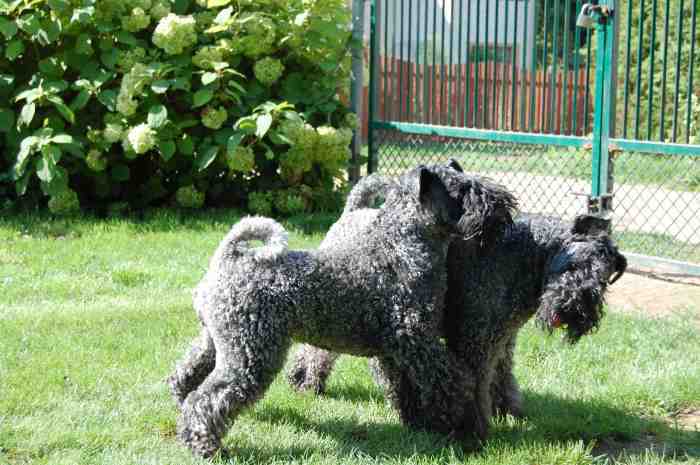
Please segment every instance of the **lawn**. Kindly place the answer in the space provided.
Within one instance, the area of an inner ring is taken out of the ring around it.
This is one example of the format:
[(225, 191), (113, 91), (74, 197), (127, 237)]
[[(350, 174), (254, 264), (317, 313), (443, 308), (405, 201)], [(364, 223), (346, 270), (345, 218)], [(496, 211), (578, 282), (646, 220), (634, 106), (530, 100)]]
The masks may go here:
[[(0, 218), (0, 464), (200, 464), (174, 438), (176, 410), (163, 381), (198, 329), (191, 303), (191, 290), (203, 273), (215, 246), (238, 216), (235, 212), (220, 211), (186, 215), (175, 212), (152, 212), (136, 218), (56, 220), (37, 214)], [(582, 465), (607, 463), (601, 452), (620, 446), (630, 446), (618, 463), (633, 465), (700, 463), (700, 433), (677, 429), (669, 419), (679, 409), (700, 408), (700, 331), (681, 316), (653, 321), (610, 311), (599, 332), (572, 348), (528, 324), (518, 342), (516, 371), (525, 394), (526, 419), (497, 421), (482, 453), (469, 455), (441, 436), (404, 429), (367, 374), (365, 359), (342, 357), (324, 398), (297, 394), (279, 376), (264, 399), (237, 420), (226, 439), (237, 463), (367, 464), (371, 463), (509, 465)], [(293, 248), (317, 247), (333, 216), (304, 216), (287, 221)]]

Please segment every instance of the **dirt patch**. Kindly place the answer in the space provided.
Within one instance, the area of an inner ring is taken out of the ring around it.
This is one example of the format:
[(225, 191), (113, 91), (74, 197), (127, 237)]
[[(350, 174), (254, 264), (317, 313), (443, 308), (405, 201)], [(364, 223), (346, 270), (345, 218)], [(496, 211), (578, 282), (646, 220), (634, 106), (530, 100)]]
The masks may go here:
[(673, 277), (657, 276), (635, 272), (628, 272), (616, 283), (610, 287), (606, 297), (609, 307), (614, 310), (639, 313), (649, 317), (659, 317), (668, 316), (676, 313), (690, 310), (694, 311), (696, 323), (700, 326), (700, 279), (687, 277)]
[(672, 426), (682, 430), (700, 433), (700, 407), (695, 409), (685, 409), (669, 418), (669, 422)]

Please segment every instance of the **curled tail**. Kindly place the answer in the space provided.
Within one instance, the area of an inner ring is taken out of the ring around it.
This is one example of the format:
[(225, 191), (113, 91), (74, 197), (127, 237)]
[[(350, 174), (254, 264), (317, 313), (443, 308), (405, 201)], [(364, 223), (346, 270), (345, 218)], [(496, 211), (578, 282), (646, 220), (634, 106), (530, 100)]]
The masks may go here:
[[(285, 253), (288, 249), (288, 234), (284, 227), (273, 219), (257, 216), (244, 218), (234, 225), (230, 231), (221, 242), (214, 255), (212, 261), (216, 263), (233, 260), (243, 256), (250, 257), (253, 261), (272, 262)], [(259, 240), (264, 242), (263, 246), (250, 248), (248, 242), (253, 240)]]
[(344, 213), (348, 213), (360, 209), (373, 207), (372, 203), (376, 201), (379, 196), (385, 196), (395, 183), (390, 179), (375, 173), (367, 176), (358, 182), (349, 194), (344, 209)]

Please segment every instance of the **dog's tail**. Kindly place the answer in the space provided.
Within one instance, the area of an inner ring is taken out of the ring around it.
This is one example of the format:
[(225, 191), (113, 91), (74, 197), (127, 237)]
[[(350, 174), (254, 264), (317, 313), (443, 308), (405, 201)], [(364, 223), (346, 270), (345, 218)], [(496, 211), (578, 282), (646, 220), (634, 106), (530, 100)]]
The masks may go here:
[(356, 184), (347, 197), (344, 213), (348, 213), (359, 209), (372, 207), (374, 202), (381, 196), (385, 196), (395, 183), (390, 179), (375, 173), (365, 177)]
[[(212, 259), (215, 263), (220, 263), (245, 256), (260, 262), (270, 262), (274, 261), (288, 250), (288, 234), (284, 227), (273, 219), (257, 216), (244, 218), (232, 227), (230, 231), (221, 242)], [(262, 246), (251, 248), (248, 243), (254, 240), (264, 241)]]

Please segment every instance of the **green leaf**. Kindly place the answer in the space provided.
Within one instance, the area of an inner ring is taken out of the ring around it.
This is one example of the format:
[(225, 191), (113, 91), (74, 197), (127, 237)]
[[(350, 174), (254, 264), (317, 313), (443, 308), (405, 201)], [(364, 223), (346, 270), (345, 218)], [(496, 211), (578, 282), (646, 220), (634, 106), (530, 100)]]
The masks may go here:
[(214, 146), (211, 146), (199, 153), (195, 161), (195, 165), (198, 171), (202, 171), (206, 169), (215, 159), (218, 153), (218, 147)]
[(41, 27), (38, 15), (33, 13), (22, 15), (22, 16), (16, 20), (16, 23), (19, 28), (25, 32), (30, 35), (34, 35), (38, 33)]
[(23, 176), (29, 158), (34, 152), (38, 140), (35, 136), (30, 136), (23, 139), (20, 144), (20, 150), (17, 156), (14, 167), (14, 171), (17, 177)]
[(227, 155), (232, 156), (237, 148), (245, 136), (245, 135), (241, 133), (236, 133), (229, 137), (227, 144)]
[(72, 23), (90, 23), (91, 19), (95, 12), (95, 8), (92, 6), (87, 6), (82, 8), (77, 8), (73, 10), (73, 14), (70, 21)]
[(60, 158), (61, 153), (59, 148), (55, 146), (45, 146), (42, 150), (42, 156), (36, 160), (36, 173), (40, 180), (46, 183), (51, 183), (54, 177), (56, 170), (56, 158)]
[(194, 142), (189, 135), (185, 135), (178, 143), (178, 150), (184, 155), (191, 156), (194, 152)]
[(292, 141), (283, 134), (277, 131), (271, 131), (267, 134), (271, 142), (276, 145), (293, 145)]
[(36, 105), (33, 103), (29, 103), (24, 105), (21, 111), (19, 119), (17, 123), (19, 128), (23, 125), (29, 126), (31, 123), (34, 117), (36, 109)]
[(86, 90), (81, 90), (76, 96), (70, 103), (70, 108), (74, 111), (82, 109), (86, 106), (91, 97), (90, 93)]
[(30, 177), (29, 173), (26, 173), (26, 174), (20, 177), (15, 183), (15, 189), (18, 196), (23, 196), (26, 192)]
[(230, 1), (232, 0), (207, 0), (207, 7), (210, 8), (215, 8), (225, 6), (232, 2)]
[(166, 80), (155, 80), (151, 85), (151, 89), (154, 93), (158, 94), (162, 94), (166, 93), (171, 84), (170, 81)]
[(161, 156), (165, 161), (169, 161), (174, 155), (176, 151), (176, 146), (175, 142), (171, 140), (163, 141), (159, 146), (159, 151)]
[(66, 12), (70, 6), (70, 2), (66, 0), (48, 0), (48, 2), (47, 2), (51, 9), (60, 13)]
[(203, 88), (194, 93), (193, 100), (193, 107), (199, 107), (204, 105), (212, 99), (214, 94), (212, 90), (207, 88)]
[(68, 174), (66, 169), (60, 166), (56, 166), (53, 172), (53, 176), (51, 182), (42, 182), (41, 187), (44, 193), (47, 195), (53, 196), (58, 195), (63, 192), (68, 188)]
[(20, 39), (15, 39), (9, 43), (6, 47), (5, 52), (5, 56), (8, 60), (13, 61), (23, 53), (25, 48), (23, 43)]
[(75, 122), (75, 116), (72, 110), (58, 97), (48, 97), (48, 99), (65, 119), (72, 124), (76, 123)]
[(272, 116), (269, 114), (261, 114), (256, 120), (256, 130), (255, 134), (258, 138), (262, 138), (266, 135), (272, 124), (273, 120)]
[(14, 112), (10, 109), (0, 108), (0, 133), (5, 132), (10, 132), (12, 128), (15, 123), (15, 117)]
[(6, 40), (10, 40), (17, 33), (18, 29), (15, 22), (9, 20), (3, 17), (0, 17), (0, 31), (4, 36)]
[(74, 141), (73, 137), (67, 134), (59, 134), (55, 136), (53, 136), (50, 140), (51, 142), (59, 144), (69, 144), (74, 143)]
[(153, 129), (157, 129), (162, 127), (167, 121), (168, 113), (166, 107), (162, 105), (153, 105), (149, 110), (147, 120), (149, 126)]
[(204, 86), (208, 85), (214, 82), (219, 79), (219, 75), (215, 73), (211, 72), (205, 72), (202, 76), (201, 81)]
[(139, 43), (137, 38), (132, 34), (126, 31), (119, 31), (116, 35), (116, 37), (117, 41), (127, 45), (130, 45), (135, 46)]
[(112, 179), (119, 182), (123, 182), (130, 179), (130, 171), (129, 167), (123, 164), (117, 164), (112, 167), (110, 172)]
[(226, 8), (221, 10), (217, 15), (214, 20), (214, 23), (219, 24), (224, 24), (230, 19), (233, 12), (233, 8), (232, 7), (228, 7)]
[(112, 112), (116, 110), (116, 105), (117, 91), (113, 90), (106, 90), (98, 94), (98, 99), (108, 110)]

